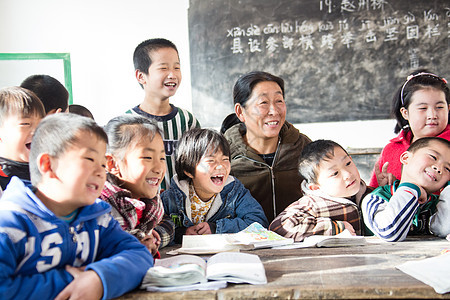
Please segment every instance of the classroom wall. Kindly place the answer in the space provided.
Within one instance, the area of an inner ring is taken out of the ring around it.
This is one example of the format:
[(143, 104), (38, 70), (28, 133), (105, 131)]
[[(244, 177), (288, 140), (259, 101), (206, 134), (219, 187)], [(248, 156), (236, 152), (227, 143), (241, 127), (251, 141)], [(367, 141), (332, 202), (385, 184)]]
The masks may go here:
[[(0, 0), (0, 53), (61, 53), (71, 53), (73, 102), (84, 105), (90, 109), (99, 123), (104, 124), (111, 118), (140, 103), (143, 98), (143, 91), (135, 79), (132, 58), (135, 47), (143, 40), (155, 37), (164, 37), (174, 42), (179, 50), (182, 67), (183, 82), (172, 102), (191, 110), (191, 99), (187, 16), (188, 0), (133, 0), (127, 1), (119, 0), (41, 0), (37, 1), (17, 0)], [(9, 74), (3, 74), (0, 68), (0, 77), (9, 77)], [(20, 81), (10, 83), (19, 86)]]
[[(192, 110), (192, 101), (190, 83), (188, 16), (189, 0), (132, 0), (128, 1), (116, 0), (41, 0), (37, 1), (17, 0), (0, 0), (0, 53), (42, 52), (71, 53), (73, 102), (84, 105), (92, 111), (97, 121), (102, 125), (115, 116), (140, 103), (143, 98), (143, 92), (135, 80), (132, 59), (134, 49), (138, 43), (145, 39), (155, 37), (164, 37), (173, 41), (179, 49), (182, 66), (183, 81), (176, 95), (171, 101), (176, 105)], [(377, 121), (361, 121), (326, 123), (294, 124), (303, 132), (313, 139), (322, 138), (334, 139), (345, 147), (360, 148), (382, 148), (393, 135), (394, 120), (379, 120)], [(0, 77), (15, 78), (3, 73), (0, 68)], [(18, 85), (21, 83), (15, 79), (10, 85)], [(220, 127), (220, 119), (215, 127)]]

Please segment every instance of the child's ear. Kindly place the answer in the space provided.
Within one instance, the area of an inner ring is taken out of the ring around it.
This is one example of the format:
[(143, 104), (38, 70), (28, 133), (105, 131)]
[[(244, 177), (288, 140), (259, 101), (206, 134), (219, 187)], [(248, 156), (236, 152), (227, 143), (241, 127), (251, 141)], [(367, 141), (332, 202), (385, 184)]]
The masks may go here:
[(239, 119), (240, 121), (244, 123), (245, 122), (245, 118), (243, 114), (243, 108), (241, 104), (237, 103), (236, 102), (234, 109), (235, 107), (235, 113)]
[(320, 188), (321, 187), (317, 184), (313, 183), (309, 183), (308, 186), (309, 189), (313, 191), (315, 190), (319, 190)]
[(143, 85), (146, 83), (146, 79), (145, 78), (144, 73), (139, 70), (136, 70), (135, 73), (136, 78), (139, 83)]
[(106, 154), (106, 160), (107, 158), (106, 165), (106, 171), (118, 177), (120, 177), (120, 168), (113, 156), (110, 154)]
[(400, 113), (401, 113), (403, 118), (406, 120), (408, 120), (408, 111), (405, 107), (401, 107), (400, 109)]
[(407, 151), (406, 151), (402, 153), (400, 157), (400, 162), (404, 165), (408, 164), (408, 162), (411, 157), (411, 152)]
[(192, 179), (195, 177), (190, 173), (186, 171), (184, 171), (185, 175)]
[(37, 161), (38, 168), (41, 174), (44, 175), (44, 174), (48, 174), (50, 178), (56, 178), (57, 176), (53, 170), (54, 159), (47, 153), (43, 153), (38, 156)]

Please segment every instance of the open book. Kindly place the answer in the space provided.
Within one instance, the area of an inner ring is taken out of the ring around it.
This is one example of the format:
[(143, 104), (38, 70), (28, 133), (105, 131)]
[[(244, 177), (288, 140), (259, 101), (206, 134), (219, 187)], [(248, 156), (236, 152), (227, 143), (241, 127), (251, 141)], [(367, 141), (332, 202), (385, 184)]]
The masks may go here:
[(265, 248), (291, 244), (294, 242), (293, 239), (283, 237), (274, 232), (264, 228), (264, 227), (257, 222), (253, 223), (243, 230), (237, 233), (227, 234), (192, 235), (184, 235), (181, 248), (172, 251), (167, 254), (176, 254), (180, 253), (191, 254), (209, 254), (230, 251), (250, 250), (260, 248)]
[(361, 246), (368, 244), (366, 240), (363, 236), (353, 236), (346, 228), (343, 232), (336, 235), (329, 236), (321, 235), (314, 235), (306, 237), (302, 242), (297, 242), (287, 246), (275, 247), (277, 249), (292, 249), (296, 248), (319, 247), (338, 247)]
[(170, 286), (180, 286), (191, 285), (197, 283), (205, 283), (209, 280), (223, 281), (235, 283), (265, 284), (267, 281), (264, 267), (260, 259), (257, 255), (235, 252), (224, 252), (213, 255), (209, 258), (207, 262), (202, 258), (194, 255), (183, 255), (162, 259), (155, 260), (155, 265), (148, 270), (142, 282), (141, 288), (145, 288), (155, 286), (165, 287)]

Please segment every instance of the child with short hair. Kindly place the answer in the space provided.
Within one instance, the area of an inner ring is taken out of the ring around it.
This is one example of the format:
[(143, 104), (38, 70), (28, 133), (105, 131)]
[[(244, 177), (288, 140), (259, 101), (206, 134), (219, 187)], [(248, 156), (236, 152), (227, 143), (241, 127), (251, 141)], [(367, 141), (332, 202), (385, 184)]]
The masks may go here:
[(267, 227), (268, 223), (261, 206), (239, 180), (230, 175), (230, 151), (228, 143), (224, 137), (215, 130), (207, 129), (191, 129), (183, 134), (180, 140), (176, 154), (176, 174), (172, 180), (170, 188), (161, 195), (165, 211), (174, 221), (176, 226), (175, 243), (181, 243), (182, 234), (195, 235), (219, 233), (234, 233), (242, 230), (254, 222), (259, 222), (262, 226)]
[(39, 98), (42, 102), (44, 106), (46, 115), (56, 113), (62, 112), (66, 112), (68, 108), (69, 102), (69, 93), (65, 87), (55, 78), (49, 75), (41, 74), (33, 75), (28, 77), (21, 83), (21, 87), (28, 89), (35, 93)]
[(136, 79), (145, 92), (144, 101), (127, 112), (128, 113), (137, 114), (150, 119), (156, 120), (163, 134), (164, 146), (165, 144), (167, 170), (165, 178), (161, 186), (163, 190), (169, 187), (171, 179), (175, 173), (175, 150), (182, 133), (192, 128), (199, 128), (200, 125), (197, 119), (187, 110), (177, 107), (170, 103), (169, 98), (174, 96), (182, 80), (180, 65), (180, 61), (177, 48), (170, 40), (159, 38), (142, 41), (136, 48), (133, 57)]
[(153, 266), (153, 260), (147, 249), (135, 238), (121, 229), (119, 224), (109, 215), (110, 205), (98, 199), (105, 181), (105, 156), (107, 137), (104, 131), (91, 119), (71, 114), (55, 114), (45, 118), (39, 125), (33, 138), (30, 155), (31, 186), (16, 178), (12, 179), (0, 202), (0, 299), (70, 299), (107, 299), (117, 297), (137, 287), (140, 283), (149, 267)]
[(404, 240), (408, 234), (428, 234), (441, 231), (441, 227), (446, 223), (433, 222), (429, 228), (430, 216), (434, 215), (438, 219), (446, 219), (441, 215), (447, 213), (443, 210), (436, 209), (440, 197), (447, 200), (450, 192), (448, 186), (439, 196), (431, 194), (446, 186), (450, 178), (450, 142), (445, 139), (434, 137), (426, 137), (415, 141), (400, 157), (402, 168), (401, 180), (397, 180), (391, 185), (386, 185), (378, 188), (364, 198), (362, 202), (362, 209), (365, 223), (370, 230), (381, 239), (394, 242)]
[(447, 80), (424, 69), (420, 69), (412, 73), (394, 95), (392, 113), (395, 117), (397, 121), (394, 132), (400, 134), (392, 139), (384, 148), (375, 166), (370, 182), (370, 186), (376, 187), (388, 184), (392, 184), (394, 180), (401, 178), (401, 169), (400, 157), (408, 148), (413, 142), (423, 137), (430, 137), (435, 136), (450, 140), (450, 127), (448, 123), (449, 118), (450, 96), (450, 91), (447, 84)]
[(29, 160), (30, 147), (33, 134), (39, 122), (45, 115), (43, 104), (33, 92), (19, 87), (7, 87), (0, 90), (0, 186), (3, 191), (11, 180), (12, 176), (17, 176), (21, 179), (30, 181)]
[(160, 184), (164, 178), (166, 167), (164, 146), (161, 133), (155, 122), (146, 118), (135, 115), (123, 115), (111, 119), (104, 128), (108, 136), (109, 142), (107, 150), (107, 161), (106, 168), (108, 172), (106, 182), (101, 194), (101, 199), (111, 204), (113, 217), (118, 220), (123, 229), (138, 238), (152, 253), (158, 257), (158, 247), (164, 247), (172, 241), (174, 233), (174, 224), (168, 217), (161, 223), (164, 212), (159, 193)]
[(356, 166), (346, 151), (336, 142), (329, 140), (317, 140), (304, 146), (298, 166), (299, 173), (303, 176), (304, 180), (301, 185), (304, 196), (290, 205), (274, 219), (268, 228), (281, 235), (293, 239), (298, 242), (311, 235), (336, 235), (347, 229), (352, 235), (363, 235), (364, 231), (362, 217), (359, 206), (361, 200), (370, 190), (361, 178)]
[(70, 106), (69, 104), (68, 111), (71, 113), (77, 114), (82, 116), (90, 118), (94, 120), (95, 120), (93, 115), (89, 109), (82, 105), (76, 104), (71, 104)]

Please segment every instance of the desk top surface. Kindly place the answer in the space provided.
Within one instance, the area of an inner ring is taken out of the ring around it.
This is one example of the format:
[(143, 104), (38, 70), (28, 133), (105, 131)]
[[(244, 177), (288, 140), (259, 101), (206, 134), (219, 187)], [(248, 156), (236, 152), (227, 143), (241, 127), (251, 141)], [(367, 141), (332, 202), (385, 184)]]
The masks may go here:
[[(245, 252), (259, 255), (265, 267), (268, 283), (264, 285), (230, 284), (227, 288), (215, 291), (196, 291), (169, 293), (158, 293), (142, 291), (135, 291), (122, 296), (121, 299), (159, 299), (163, 298), (172, 299), (225, 299), (248, 298), (278, 298), (283, 299), (316, 298), (332, 299), (341, 298), (352, 299), (373, 298), (450, 298), (450, 293), (442, 295), (436, 293), (433, 288), (400, 271), (394, 267), (407, 261), (423, 259), (441, 254), (442, 250), (450, 248), (450, 243), (444, 239), (429, 237), (414, 237), (398, 243), (386, 243), (374, 237), (368, 237), (368, 245), (364, 246), (329, 248), (308, 248), (279, 250), (271, 249), (263, 249)], [(175, 248), (170, 247), (161, 251), (164, 258), (167, 252)]]

